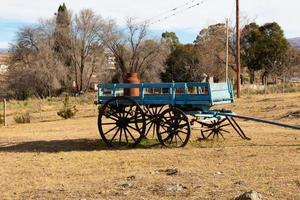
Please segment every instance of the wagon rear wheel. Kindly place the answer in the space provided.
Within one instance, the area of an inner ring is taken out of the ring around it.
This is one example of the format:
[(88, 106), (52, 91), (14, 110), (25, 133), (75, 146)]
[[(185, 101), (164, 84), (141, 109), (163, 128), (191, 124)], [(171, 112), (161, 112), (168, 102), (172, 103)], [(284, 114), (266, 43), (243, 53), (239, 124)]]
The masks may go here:
[(100, 135), (103, 140), (108, 146), (120, 148), (121, 147), (134, 147), (140, 142), (144, 135), (145, 131), (145, 116), (142, 110), (138, 104), (133, 100), (127, 97), (114, 97), (105, 103), (99, 112), (98, 121), (98, 127)]
[(199, 140), (207, 140), (211, 138), (213, 139), (216, 138), (218, 139), (219, 138), (225, 139), (224, 134), (224, 133), (228, 133), (230, 132), (224, 129), (224, 128), (230, 125), (229, 123), (223, 123), (227, 120), (225, 119), (213, 119), (215, 120), (211, 120), (208, 122), (201, 122), (201, 134), (199, 138)]
[(187, 143), (190, 137), (191, 131), (189, 120), (185, 113), (179, 109), (175, 107), (170, 107), (162, 112), (161, 115), (159, 126), (157, 126), (157, 133), (158, 139), (163, 146), (172, 147), (184, 147)]

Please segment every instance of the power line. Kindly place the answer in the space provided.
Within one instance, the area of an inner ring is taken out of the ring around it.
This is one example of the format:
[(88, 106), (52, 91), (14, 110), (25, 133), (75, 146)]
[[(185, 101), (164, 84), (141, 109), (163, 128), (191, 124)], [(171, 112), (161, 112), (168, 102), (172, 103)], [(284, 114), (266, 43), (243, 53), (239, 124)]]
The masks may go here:
[(237, 1), (233, 0), (234, 2), (233, 1), (233, 6), (231, 11), (230, 14), (229, 20), (230, 22), (232, 18), (235, 11), (236, 3), (236, 2)]
[(151, 21), (155, 19), (165, 15), (171, 12), (173, 12), (181, 8), (182, 7), (184, 7), (196, 1), (197, 0), (189, 0), (189, 1), (183, 4), (168, 10), (161, 13), (155, 16), (148, 19), (148, 21)]
[[(186, 12), (186, 11), (194, 8), (203, 4), (207, 1), (209, 0), (203, 0), (199, 2), (198, 2), (187, 7), (185, 6), (187, 5), (186, 3), (184, 7), (180, 8), (178, 8), (172, 12), (170, 12), (171, 14), (165, 16), (159, 19), (153, 21), (148, 24), (152, 25), (158, 23), (159, 23), (168, 19), (181, 13)], [(194, 0), (192, 1), (190, 2), (192, 3), (196, 1)]]

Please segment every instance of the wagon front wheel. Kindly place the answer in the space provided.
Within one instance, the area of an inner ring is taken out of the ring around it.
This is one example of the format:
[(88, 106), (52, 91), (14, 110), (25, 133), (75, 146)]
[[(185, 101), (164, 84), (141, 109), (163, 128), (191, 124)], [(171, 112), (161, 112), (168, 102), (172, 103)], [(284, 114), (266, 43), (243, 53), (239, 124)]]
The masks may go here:
[(187, 143), (190, 137), (191, 131), (189, 120), (185, 113), (179, 109), (175, 107), (170, 107), (162, 112), (159, 124), (157, 127), (157, 135), (158, 139), (163, 146), (172, 147), (184, 147)]
[(98, 121), (98, 127), (100, 135), (103, 140), (108, 146), (120, 148), (121, 147), (134, 147), (140, 142), (144, 135), (146, 126), (145, 121), (145, 116), (141, 108), (135, 101), (130, 98), (126, 97), (114, 97), (105, 103), (101, 108), (99, 112)]

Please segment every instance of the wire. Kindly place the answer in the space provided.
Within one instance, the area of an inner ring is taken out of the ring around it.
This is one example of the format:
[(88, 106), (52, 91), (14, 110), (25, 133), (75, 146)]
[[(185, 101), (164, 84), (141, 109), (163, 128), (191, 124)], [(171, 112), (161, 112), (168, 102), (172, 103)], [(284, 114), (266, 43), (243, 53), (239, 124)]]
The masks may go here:
[[(207, 1), (209, 0), (203, 0), (199, 2), (194, 4), (187, 7), (186, 6), (188, 4), (184, 4), (186, 5), (183, 8), (174, 10), (174, 12), (159, 19), (149, 23), (151, 25), (159, 23), (168, 19), (181, 13), (186, 12), (186, 11), (194, 8), (203, 4)], [(192, 2), (196, 2), (194, 1), (196, 0), (192, 1)]]
[(176, 11), (182, 7), (184, 7), (190, 4), (195, 2), (197, 0), (189, 0), (189, 1), (183, 4), (173, 8), (169, 10), (163, 12), (155, 16), (148, 19), (148, 21), (151, 21), (155, 19), (165, 15), (171, 12), (172, 12)]
[(233, 7), (230, 14), (229, 20), (230, 22), (232, 18), (235, 10), (236, 4), (236, 0), (232, 0), (235, 1), (233, 3)]

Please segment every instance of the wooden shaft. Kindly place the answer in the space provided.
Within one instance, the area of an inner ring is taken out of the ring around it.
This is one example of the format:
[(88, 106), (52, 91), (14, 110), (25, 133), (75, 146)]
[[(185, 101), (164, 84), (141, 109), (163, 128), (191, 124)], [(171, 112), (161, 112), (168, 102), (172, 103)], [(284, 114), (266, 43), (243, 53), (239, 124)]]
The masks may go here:
[(4, 126), (7, 126), (6, 113), (6, 99), (4, 99), (3, 102), (3, 114), (4, 122)]
[(240, 98), (241, 94), (241, 88), (240, 71), (240, 17), (239, 15), (240, 11), (239, 4), (239, 0), (236, 0), (236, 72), (237, 78), (236, 76), (237, 82), (237, 98)]
[(227, 84), (228, 80), (228, 67), (229, 63), (228, 65), (229, 61), (229, 30), (228, 19), (226, 19), (226, 61), (225, 76), (225, 81)]

